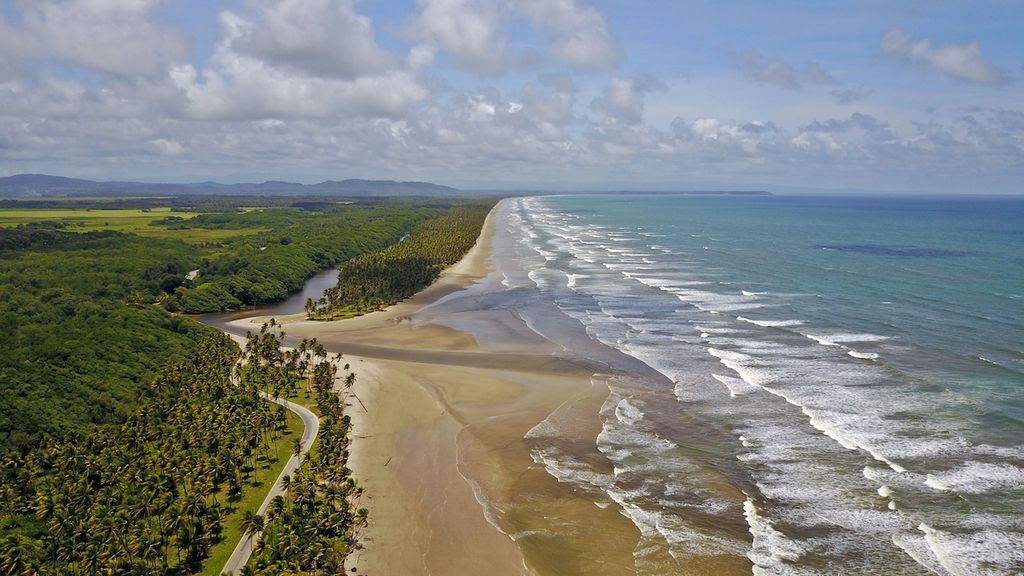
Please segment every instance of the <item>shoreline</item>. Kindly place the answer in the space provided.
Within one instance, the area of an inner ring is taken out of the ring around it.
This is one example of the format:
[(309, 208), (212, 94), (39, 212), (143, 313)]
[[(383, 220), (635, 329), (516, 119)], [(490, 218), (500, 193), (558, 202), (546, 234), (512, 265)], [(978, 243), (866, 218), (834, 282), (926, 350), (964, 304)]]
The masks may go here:
[[(562, 348), (536, 333), (510, 311), (467, 309), (458, 313), (459, 321), (469, 320), (500, 336), (500, 345), (482, 345), (472, 334), (439, 323), (453, 314), (432, 312), (429, 306), (486, 279), (495, 271), (491, 247), (499, 203), (489, 214), (475, 246), (430, 287), (389, 308), (355, 318), (326, 322), (306, 321), (302, 315), (277, 317), (290, 338), (316, 337), (331, 353), (342, 353), (358, 377), (351, 391), (342, 390), (353, 423), (349, 466), (365, 490), (360, 506), (370, 509), (370, 519), (346, 565), (346, 573), (367, 574), (535, 574), (552, 573), (619, 574), (635, 571), (632, 554), (640, 533), (614, 506), (596, 507), (592, 499), (559, 482), (533, 461), (525, 435), (555, 411), (578, 411), (580, 439), (592, 443), (601, 427), (596, 413), (607, 396), (608, 388), (594, 384), (591, 377), (602, 369), (598, 364), (562, 355)], [(243, 331), (266, 320), (266, 316), (230, 321), (232, 327)]]

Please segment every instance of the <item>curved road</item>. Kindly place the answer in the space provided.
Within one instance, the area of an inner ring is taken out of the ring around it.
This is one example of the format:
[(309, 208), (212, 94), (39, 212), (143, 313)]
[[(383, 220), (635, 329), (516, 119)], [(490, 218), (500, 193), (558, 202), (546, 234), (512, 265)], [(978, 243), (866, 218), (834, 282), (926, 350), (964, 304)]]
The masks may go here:
[[(302, 457), (309, 451), (319, 431), (319, 419), (315, 414), (303, 406), (281, 399), (277, 399), (261, 391), (260, 395), (267, 400), (285, 407), (298, 415), (303, 420), (304, 430), (301, 440), (301, 452), (299, 456), (292, 455), (260, 506), (257, 513), (264, 516), (273, 498), (284, 493), (282, 482), (284, 476), (293, 474), (301, 462)], [(237, 545), (222, 570), (222, 574), (238, 574), (248, 561), (251, 555), (254, 543), (261, 533), (250, 534), (246, 533)]]

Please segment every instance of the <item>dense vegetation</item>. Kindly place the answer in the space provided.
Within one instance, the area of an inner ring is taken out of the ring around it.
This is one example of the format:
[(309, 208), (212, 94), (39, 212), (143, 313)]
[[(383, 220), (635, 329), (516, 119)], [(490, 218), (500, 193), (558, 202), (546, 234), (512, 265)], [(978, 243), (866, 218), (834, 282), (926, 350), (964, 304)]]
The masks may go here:
[[(288, 482), (287, 492), (273, 500), (265, 518), (253, 515), (245, 521), (249, 529), (255, 532), (262, 532), (253, 556), (242, 573), (265, 576), (284, 574), (331, 575), (340, 573), (345, 559), (355, 542), (355, 529), (366, 521), (366, 509), (355, 510), (353, 500), (362, 493), (347, 469), (349, 418), (343, 415), (342, 402), (334, 390), (336, 366), (328, 362), (320, 361), (309, 364), (308, 382), (314, 392), (320, 417), (320, 432), (315, 449)], [(299, 350), (312, 350), (316, 355), (318, 348), (315, 342), (303, 343)], [(349, 371), (345, 380), (350, 384), (355, 380), (355, 375)], [(272, 337), (266, 346), (275, 347), (276, 343)]]
[(280, 300), (301, 289), (303, 282), (317, 271), (337, 264), (365, 252), (380, 249), (394, 242), (417, 223), (441, 212), (438, 208), (391, 203), (358, 205), (329, 205), (315, 211), (292, 208), (253, 210), (230, 213), (203, 214), (187, 219), (171, 216), (152, 224), (185, 233), (195, 229), (210, 230), (257, 229), (266, 231), (223, 243), (223, 253), (202, 262), (195, 282), (177, 288), (166, 304), (171, 308), (193, 313), (215, 311), (246, 305), (255, 305)]
[(173, 357), (183, 357), (206, 328), (185, 318), (172, 316), (148, 303), (179, 283), (184, 274), (201, 261), (196, 248), (179, 241), (143, 238), (115, 232), (72, 233), (46, 228), (25, 227), (0, 230), (0, 321), (5, 329), (0, 332), (0, 383), (4, 391), (4, 402), (0, 403), (0, 453), (25, 452), (64, 432), (81, 429), (86, 423), (120, 422), (143, 396), (153, 392), (147, 381)]
[(259, 384), (276, 380), (260, 369), (269, 363), (253, 356), (246, 358), (251, 368), (232, 378), (232, 369), (238, 357), (238, 349), (224, 334), (206, 334), (191, 352), (164, 370), (154, 382), (153, 395), (122, 423), (94, 427), (83, 435), (5, 462), (0, 485), (0, 524), (4, 534), (0, 542), (0, 573), (9, 574), (189, 574), (197, 568), (222, 529), (222, 518), (230, 502), (237, 499), (259, 460), (268, 457), (268, 441), (282, 429), (284, 414), (258, 396)]
[[(447, 203), (408, 200), (354, 204), (306, 200), (298, 207), (264, 199), (238, 198), (230, 211), (217, 199), (216, 212), (172, 212), (153, 205), (136, 214), (125, 214), (123, 205), (95, 200), (83, 204), (105, 208), (76, 209), (75, 203), (55, 204), (46, 209), (0, 209), (0, 321), (5, 328), (0, 334), (0, 384), (5, 392), (5, 402), (0, 403), (0, 454), (24, 453), (66, 433), (80, 431), (88, 424), (121, 422), (151, 390), (148, 382), (173, 358), (182, 358), (205, 328), (188, 319), (161, 310), (210, 311), (282, 299), (316, 271), (363, 252), (378, 249), (396, 240), (418, 223), (442, 213)], [(264, 200), (271, 206), (255, 209), (250, 206)], [(194, 280), (186, 279), (195, 269), (199, 271)]]
[(440, 216), (418, 225), (411, 234), (399, 243), (378, 251), (365, 254), (348, 261), (340, 267), (338, 285), (330, 288), (318, 302), (308, 301), (306, 307), (309, 317), (316, 319), (331, 319), (348, 317), (384, 308), (410, 296), (432, 283), (444, 269), (458, 261), (476, 243), (490, 206), (457, 207)]

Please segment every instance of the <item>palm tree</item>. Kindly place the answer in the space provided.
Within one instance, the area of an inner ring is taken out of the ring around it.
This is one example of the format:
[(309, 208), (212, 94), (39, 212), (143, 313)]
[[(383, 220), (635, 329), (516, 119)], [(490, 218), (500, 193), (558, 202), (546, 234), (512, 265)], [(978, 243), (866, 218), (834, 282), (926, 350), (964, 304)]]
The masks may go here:
[(263, 531), (265, 523), (263, 516), (256, 514), (251, 511), (246, 511), (243, 516), (242, 525), (243, 531), (249, 534), (251, 550), (254, 547), (256, 539), (259, 533)]

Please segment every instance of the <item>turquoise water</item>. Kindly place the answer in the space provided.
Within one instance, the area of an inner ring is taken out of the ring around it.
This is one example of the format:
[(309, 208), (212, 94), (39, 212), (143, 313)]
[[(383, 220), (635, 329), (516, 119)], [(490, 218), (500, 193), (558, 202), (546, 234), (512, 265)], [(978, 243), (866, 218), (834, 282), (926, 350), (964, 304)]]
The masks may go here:
[(585, 329), (587, 337), (653, 368), (658, 377), (638, 377), (627, 368), (596, 377), (612, 391), (601, 413), (603, 431), (595, 442), (612, 475), (559, 443), (552, 422), (531, 437), (535, 459), (552, 474), (620, 507), (645, 535), (636, 553), (639, 572), (667, 571), (666, 558), (719, 554), (747, 556), (757, 573), (1024, 574), (1024, 200), (642, 196), (551, 196), (512, 200), (502, 206), (504, 227), (527, 279), (506, 273), (506, 290), (534, 290)]

